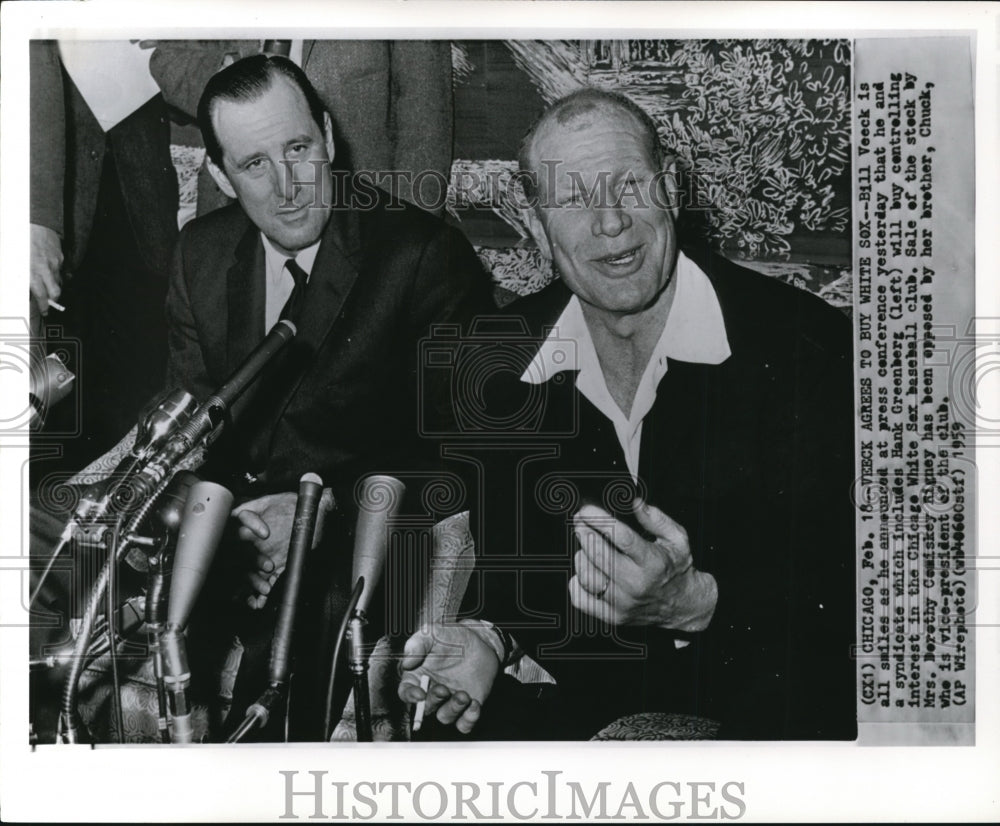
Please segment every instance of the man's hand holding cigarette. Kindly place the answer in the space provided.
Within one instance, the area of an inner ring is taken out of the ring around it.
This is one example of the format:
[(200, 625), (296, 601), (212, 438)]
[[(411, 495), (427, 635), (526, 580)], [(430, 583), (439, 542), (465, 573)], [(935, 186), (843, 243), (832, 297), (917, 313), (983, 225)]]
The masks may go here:
[[(498, 638), (488, 624), (473, 620), (464, 620), (457, 625), (439, 625), (415, 634), (406, 642), (401, 668), (401, 681), (397, 694), (405, 702), (414, 704), (424, 700), (424, 715), (435, 715), (440, 722), (447, 725), (454, 723), (458, 731), (467, 734), (475, 727), (483, 706), (501, 669), (504, 652)], [(426, 692), (421, 686), (421, 677), (428, 677)]]

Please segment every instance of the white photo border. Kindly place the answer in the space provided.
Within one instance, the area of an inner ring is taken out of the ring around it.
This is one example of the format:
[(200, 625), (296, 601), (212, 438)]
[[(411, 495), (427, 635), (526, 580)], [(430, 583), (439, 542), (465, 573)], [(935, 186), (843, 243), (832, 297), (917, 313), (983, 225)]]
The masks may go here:
[[(20, 565), (27, 552), (27, 504), (21, 495), (27, 476), (27, 439), (0, 441), (0, 524), (4, 540), (0, 560), (0, 803), (5, 820), (214, 821), (279, 820), (286, 811), (285, 772), (295, 772), (299, 789), (319, 770), (328, 791), (327, 820), (335, 810), (335, 782), (479, 783), (545, 783), (551, 771), (591, 789), (604, 780), (647, 790), (662, 782), (679, 783), (688, 797), (706, 793), (691, 783), (741, 783), (744, 820), (995, 820), (1000, 812), (1000, 680), (1000, 590), (997, 575), (980, 579), (975, 748), (862, 748), (852, 743), (822, 744), (642, 743), (628, 744), (480, 744), (199, 746), (190, 748), (51, 746), (30, 750), (27, 740), (27, 629), (10, 620), (22, 600)], [(662, 37), (860, 37), (964, 32), (974, 39), (977, 195), (976, 204), (977, 317), (1000, 318), (1000, 256), (995, 239), (1000, 220), (997, 116), (1000, 67), (1000, 6), (992, 3), (814, 3), (507, 2), (272, 3), (211, 1), (174, 3), (32, 2), (3, 4), (0, 50), (0, 182), (0, 317), (27, 317), (28, 232), (27, 39), (70, 34), (89, 38), (234, 37), (274, 35), (322, 37), (573, 38), (600, 35)], [(1000, 510), (987, 506), (1000, 481), (996, 450), (979, 450), (978, 554), (990, 554), (1000, 533)], [(1000, 411), (1000, 382), (985, 374), (980, 380), (980, 409)], [(0, 398), (26, 398), (26, 377), (1, 376)], [(312, 815), (310, 802), (295, 803), (299, 819)], [(714, 814), (718, 819), (739, 810), (731, 806)], [(534, 808), (525, 790), (523, 814)], [(544, 820), (544, 806), (527, 819)], [(690, 802), (678, 819), (691, 817)]]

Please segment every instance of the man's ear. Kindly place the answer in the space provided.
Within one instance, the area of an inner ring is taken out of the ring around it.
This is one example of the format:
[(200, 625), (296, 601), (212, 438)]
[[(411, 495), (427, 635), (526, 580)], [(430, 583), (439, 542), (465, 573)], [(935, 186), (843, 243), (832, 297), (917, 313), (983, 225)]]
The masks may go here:
[(224, 171), (221, 169), (206, 155), (207, 167), (212, 178), (225, 195), (230, 198), (236, 199), (236, 193)]
[(328, 112), (324, 112), (324, 140), (328, 155), (328, 159), (332, 162), (335, 152), (335, 147), (333, 137), (332, 119)]
[(553, 256), (550, 243), (538, 213), (537, 208), (531, 207), (527, 207), (522, 210), (522, 215), (529, 231), (531, 235), (542, 254), (545, 258), (551, 260)]

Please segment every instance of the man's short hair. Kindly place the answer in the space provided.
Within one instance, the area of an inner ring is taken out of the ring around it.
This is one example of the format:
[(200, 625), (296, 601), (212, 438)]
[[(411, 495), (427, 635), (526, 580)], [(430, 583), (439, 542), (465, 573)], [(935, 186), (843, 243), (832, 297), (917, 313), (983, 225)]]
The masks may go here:
[(649, 114), (624, 94), (592, 87), (583, 87), (561, 98), (544, 111), (527, 132), (521, 142), (518, 157), (518, 164), (522, 174), (520, 178), (527, 197), (532, 198), (536, 195), (532, 175), (536, 172), (532, 149), (535, 137), (541, 128), (554, 120), (561, 124), (567, 124), (585, 113), (601, 109), (616, 109), (630, 116), (638, 123), (644, 134), (648, 149), (657, 169), (661, 168), (665, 155), (659, 137), (656, 124)]
[(322, 133), (324, 129), (324, 117), (326, 110), (318, 94), (300, 67), (284, 56), (258, 54), (241, 59), (213, 75), (206, 85), (198, 105), (197, 116), (208, 156), (216, 165), (222, 168), (222, 151), (211, 118), (212, 110), (216, 101), (251, 102), (258, 99), (270, 88), (275, 77), (284, 76), (302, 91), (314, 120)]

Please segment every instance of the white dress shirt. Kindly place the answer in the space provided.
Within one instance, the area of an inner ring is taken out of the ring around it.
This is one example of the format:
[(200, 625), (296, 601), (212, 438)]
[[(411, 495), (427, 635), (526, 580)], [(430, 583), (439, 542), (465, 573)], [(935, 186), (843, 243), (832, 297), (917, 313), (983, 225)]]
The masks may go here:
[[(276, 250), (268, 239), (261, 233), (265, 252), (265, 332), (270, 331), (279, 319), (282, 310), (294, 287), (294, 278), (284, 264), (290, 256)], [(298, 251), (294, 257), (297, 264), (310, 276), (320, 244), (318, 240), (312, 245)]]
[(664, 327), (639, 383), (629, 416), (625, 416), (610, 394), (580, 303), (576, 296), (572, 297), (552, 330), (521, 377), (522, 382), (541, 384), (563, 370), (577, 370), (576, 387), (613, 425), (633, 480), (637, 479), (643, 420), (655, 403), (658, 384), (668, 369), (668, 358), (692, 363), (721, 364), (731, 355), (721, 309), (711, 282), (701, 269), (679, 251), (675, 270), (676, 290)]

